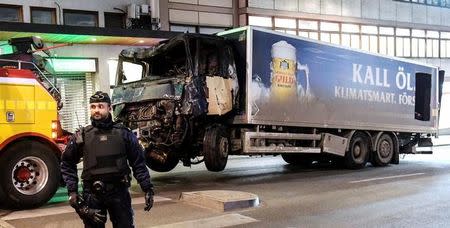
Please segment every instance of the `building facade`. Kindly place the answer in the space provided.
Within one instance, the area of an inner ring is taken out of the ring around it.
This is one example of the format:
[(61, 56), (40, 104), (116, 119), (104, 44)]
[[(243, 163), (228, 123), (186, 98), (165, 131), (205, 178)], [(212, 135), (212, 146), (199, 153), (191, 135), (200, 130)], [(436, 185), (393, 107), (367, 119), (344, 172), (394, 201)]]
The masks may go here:
[[(175, 34), (174, 32), (213, 33), (240, 26), (253, 25), (308, 38), (382, 54), (412, 59), (434, 65), (450, 73), (450, 0), (444, 0), (148, 0), (107, 0), (50, 1), (44, 0), (1, 0), (0, 5), (0, 25), (13, 25), (6, 30), (0, 26), (0, 38), (4, 43), (8, 38), (31, 34), (38, 34), (46, 41), (52, 43), (72, 43), (74, 45), (53, 50), (57, 62), (59, 58), (95, 59), (95, 68), (88, 71), (78, 71), (74, 69), (59, 72), (59, 79), (66, 88), (66, 107), (83, 100), (94, 90), (109, 90), (109, 85), (114, 84), (115, 69), (117, 56), (123, 48), (134, 46), (150, 46)], [(450, 109), (450, 76), (445, 79), (440, 126), (445, 133), (450, 127)], [(73, 112), (87, 104), (79, 104), (65, 110), (70, 123), (66, 123), (69, 129), (87, 122), (87, 109), (74, 117)], [(20, 29), (21, 24), (33, 27), (28, 29)]]

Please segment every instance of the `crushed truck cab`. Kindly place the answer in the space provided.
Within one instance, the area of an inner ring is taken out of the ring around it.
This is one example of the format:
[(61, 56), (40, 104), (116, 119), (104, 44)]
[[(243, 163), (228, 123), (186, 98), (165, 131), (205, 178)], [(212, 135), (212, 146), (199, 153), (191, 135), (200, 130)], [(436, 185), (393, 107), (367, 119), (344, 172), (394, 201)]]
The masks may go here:
[[(187, 34), (170, 40), (155, 49), (128, 49), (121, 52), (119, 59), (118, 79), (119, 83), (114, 90), (112, 97), (115, 117), (134, 130), (146, 150), (148, 162), (155, 171), (168, 171), (175, 167), (180, 159), (186, 164), (191, 164), (191, 160), (200, 152), (198, 137), (202, 137), (203, 132), (193, 131), (210, 125), (217, 117), (231, 115), (238, 104), (238, 94), (239, 88), (232, 47), (230, 43), (222, 37), (193, 34)], [(138, 74), (132, 69), (140, 69)], [(194, 155), (190, 151), (197, 151)]]

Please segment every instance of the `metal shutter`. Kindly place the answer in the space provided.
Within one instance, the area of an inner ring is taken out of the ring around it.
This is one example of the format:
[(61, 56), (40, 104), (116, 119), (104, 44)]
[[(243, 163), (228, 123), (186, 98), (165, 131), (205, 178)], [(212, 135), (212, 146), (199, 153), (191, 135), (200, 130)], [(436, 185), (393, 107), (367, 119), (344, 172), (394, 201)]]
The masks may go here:
[(57, 75), (57, 84), (60, 89), (63, 103), (63, 107), (60, 111), (61, 124), (63, 129), (68, 131), (73, 132), (81, 126), (86, 126), (90, 121), (90, 117), (88, 103), (89, 98), (93, 93), (94, 83), (92, 74), (87, 73), (85, 74), (69, 74)]

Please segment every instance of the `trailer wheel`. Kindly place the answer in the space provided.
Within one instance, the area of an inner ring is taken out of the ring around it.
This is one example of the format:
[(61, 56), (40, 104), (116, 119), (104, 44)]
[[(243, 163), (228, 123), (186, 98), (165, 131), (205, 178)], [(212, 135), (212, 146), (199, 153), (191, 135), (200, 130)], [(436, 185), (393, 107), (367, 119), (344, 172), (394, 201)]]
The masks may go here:
[(282, 157), (285, 162), (291, 165), (304, 167), (308, 167), (311, 166), (313, 161), (311, 156), (307, 154), (300, 154), (296, 153), (292, 154), (291, 153), (287, 153), (285, 154), (281, 154)]
[(0, 167), (4, 168), (0, 175), (0, 186), (5, 194), (6, 204), (11, 207), (20, 209), (38, 207), (48, 202), (58, 189), (61, 177), (59, 161), (53, 152), (51, 148), (42, 143), (35, 141), (22, 141), (12, 145), (0, 157)]
[(350, 169), (359, 169), (364, 168), (368, 160), (369, 156), (369, 143), (367, 138), (363, 133), (357, 132), (352, 136), (352, 137), (350, 141), (349, 149), (345, 154), (344, 163), (345, 161), (345, 166)]
[(388, 165), (391, 161), (393, 157), (394, 151), (394, 144), (392, 138), (387, 134), (382, 134), (379, 139), (376, 145), (376, 149), (373, 154), (373, 158), (371, 162), (374, 166), (384, 166)]
[(205, 134), (203, 141), (203, 151), (204, 159), (206, 167), (209, 171), (212, 171), (216, 172), (224, 170), (227, 163), (228, 155), (231, 146), (230, 142), (230, 138), (228, 133), (225, 127), (219, 126), (214, 126), (206, 129)]

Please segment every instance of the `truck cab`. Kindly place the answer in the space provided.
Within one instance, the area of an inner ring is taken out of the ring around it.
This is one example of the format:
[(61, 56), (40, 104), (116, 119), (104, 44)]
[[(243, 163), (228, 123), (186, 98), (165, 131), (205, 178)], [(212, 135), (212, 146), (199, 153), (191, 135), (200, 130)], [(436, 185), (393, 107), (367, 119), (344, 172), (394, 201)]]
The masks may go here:
[(114, 89), (112, 97), (114, 114), (116, 121), (120, 121), (135, 132), (141, 144), (145, 149), (148, 167), (156, 171), (168, 171), (174, 168), (180, 160), (186, 165), (202, 161), (196, 160), (197, 156), (201, 156), (205, 150), (204, 137), (206, 131), (214, 131), (215, 138), (223, 136), (221, 148), (225, 162), (211, 161), (206, 162), (208, 169), (219, 171), (225, 167), (227, 155), (231, 144), (228, 136), (229, 132), (221, 125), (230, 120), (239, 109), (239, 84), (234, 55), (233, 45), (222, 37), (196, 34), (181, 34), (161, 44), (155, 48), (141, 49), (127, 49), (120, 52), (117, 77), (117, 85)]

